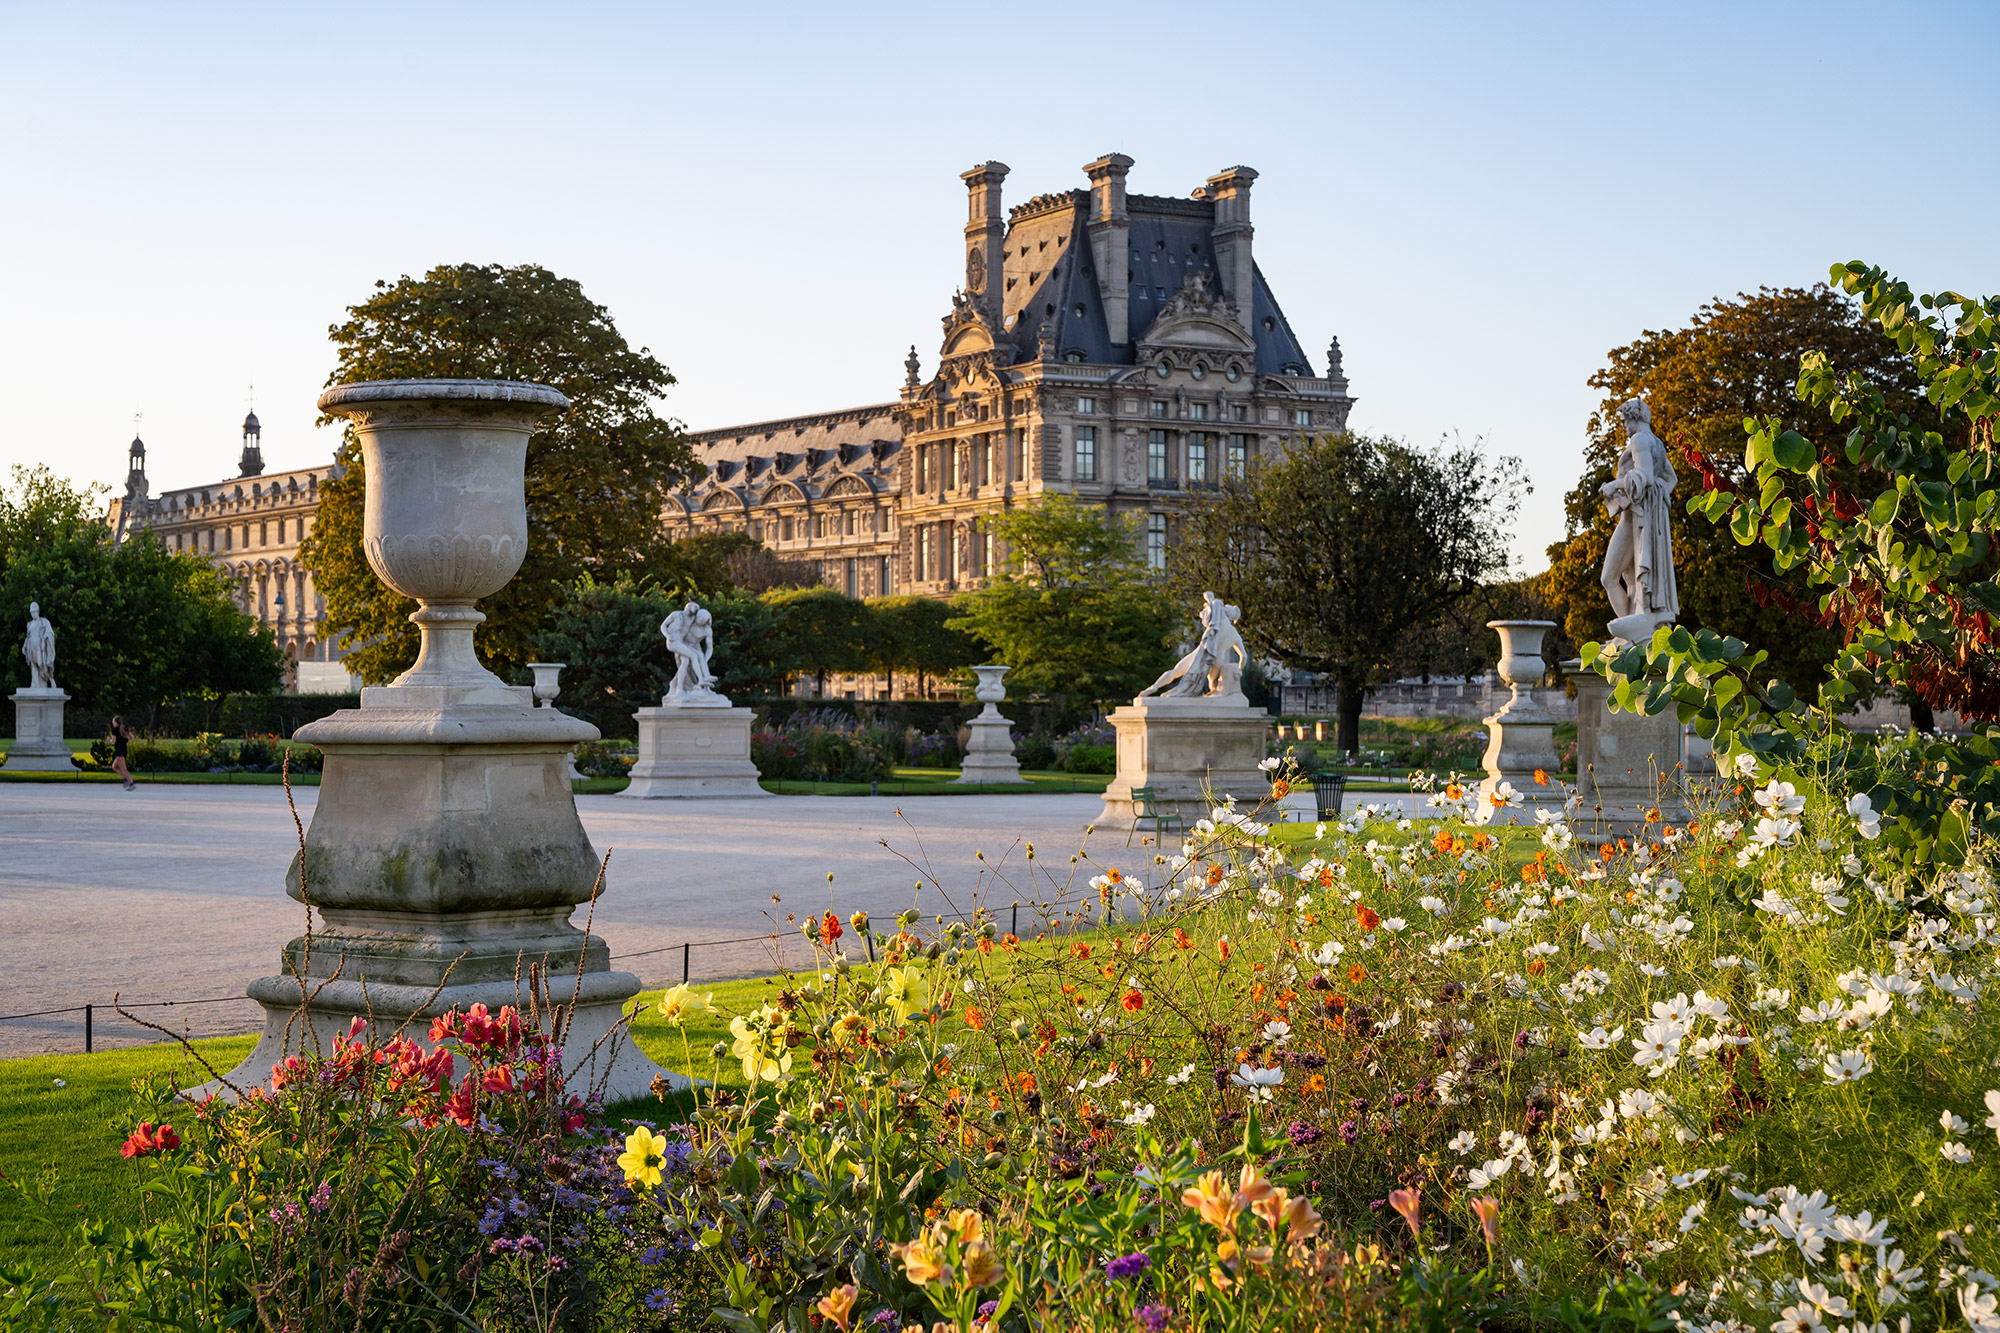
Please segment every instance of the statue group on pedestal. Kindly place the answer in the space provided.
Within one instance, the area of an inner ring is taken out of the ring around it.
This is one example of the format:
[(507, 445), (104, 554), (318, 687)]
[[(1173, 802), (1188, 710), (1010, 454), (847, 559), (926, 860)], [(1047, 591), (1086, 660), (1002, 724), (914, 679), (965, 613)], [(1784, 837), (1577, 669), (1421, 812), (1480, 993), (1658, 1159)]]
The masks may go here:
[(663, 620), (661, 631), (668, 648), (676, 658), (676, 669), (664, 702), (670, 705), (705, 704), (727, 706), (728, 700), (714, 691), (716, 679), (710, 667), (714, 646), (713, 616), (711, 612), (691, 600)]
[(1244, 641), (1235, 626), (1241, 610), (1224, 602), (1214, 592), (1205, 592), (1200, 618), (1201, 630), (1195, 647), (1136, 697), (1186, 698), (1240, 695), (1242, 674), (1248, 660)]
[(40, 614), (39, 603), (31, 602), (25, 640), (21, 651), (30, 669), (29, 689), (37, 691), (56, 689), (53, 677), (53, 667), (55, 656), (55, 634), (49, 621)]
[(1659, 625), (1672, 623), (1680, 613), (1670, 534), (1670, 499), (1678, 481), (1665, 445), (1650, 427), (1650, 410), (1641, 399), (1631, 399), (1620, 407), (1620, 420), (1627, 439), (1619, 455), (1615, 479), (1599, 488), (1615, 524), (1600, 578), (1615, 615), (1607, 627), (1614, 637), (1636, 642), (1645, 638)]

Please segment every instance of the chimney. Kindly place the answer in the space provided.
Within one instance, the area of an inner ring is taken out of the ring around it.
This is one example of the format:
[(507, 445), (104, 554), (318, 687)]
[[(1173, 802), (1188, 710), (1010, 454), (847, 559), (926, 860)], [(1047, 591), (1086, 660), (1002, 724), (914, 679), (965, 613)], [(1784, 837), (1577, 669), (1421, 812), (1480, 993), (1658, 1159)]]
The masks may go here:
[(969, 297), (987, 313), (997, 327), (1001, 320), (1004, 289), (1004, 243), (1006, 224), (1002, 208), (1002, 184), (1010, 169), (1003, 163), (988, 161), (960, 174), (968, 187), (969, 219), (965, 229), (967, 255), (965, 289)]
[(1104, 309), (1109, 340), (1115, 348), (1130, 340), (1128, 302), (1130, 276), (1129, 219), (1126, 202), (1125, 179), (1135, 160), (1114, 152), (1084, 166), (1091, 183), (1092, 203), (1088, 227), (1100, 298)]
[(1240, 164), (1209, 178), (1207, 193), (1215, 208), (1212, 236), (1219, 274), (1226, 298), (1235, 305), (1238, 319), (1254, 335), (1252, 305), (1254, 274), (1252, 251), (1253, 228), (1250, 219), (1250, 190), (1259, 173)]

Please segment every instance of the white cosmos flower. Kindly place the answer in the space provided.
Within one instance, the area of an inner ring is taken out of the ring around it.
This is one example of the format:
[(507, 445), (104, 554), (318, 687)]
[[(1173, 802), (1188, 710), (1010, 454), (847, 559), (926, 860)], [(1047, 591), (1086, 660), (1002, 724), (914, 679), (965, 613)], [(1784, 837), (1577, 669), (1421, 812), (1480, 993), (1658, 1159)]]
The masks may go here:
[(1578, 1031), (1578, 1043), (1585, 1050), (1609, 1050), (1624, 1038), (1625, 1030), (1622, 1026), (1608, 1032), (1600, 1025), (1587, 1032)]
[(1655, 979), (1664, 977), (1668, 975), (1668, 971), (1665, 967), (1649, 963), (1640, 963), (1638, 969), (1643, 975)]
[(1690, 1003), (1694, 1012), (1718, 1022), (1725, 1021), (1729, 1015), (1728, 1005), (1725, 1000), (1708, 996), (1705, 991), (1697, 990)]
[(1774, 816), (1794, 816), (1802, 813), (1805, 806), (1805, 798), (1799, 795), (1792, 784), (1775, 780), (1752, 796), (1756, 804)]
[(1449, 905), (1443, 900), (1434, 896), (1425, 896), (1418, 899), (1418, 905), (1434, 915), (1442, 915), (1449, 911)]
[(1985, 1126), (1996, 1131), (1996, 1137), (2000, 1137), (2000, 1090), (1987, 1090), (1984, 1095), (1984, 1103), (1990, 1113), (1984, 1122)]
[(1743, 777), (1752, 777), (1756, 774), (1757, 762), (1755, 755), (1749, 752), (1743, 752), (1735, 756), (1735, 766), (1739, 775)]
[(1231, 1082), (1246, 1090), (1251, 1101), (1269, 1101), (1273, 1094), (1273, 1089), (1284, 1081), (1284, 1072), (1282, 1068), (1259, 1068), (1243, 1062), (1238, 1071), (1230, 1075)]
[(1267, 1045), (1282, 1046), (1290, 1040), (1292, 1033), (1292, 1027), (1288, 1021), (1279, 1019), (1266, 1024), (1262, 1032), (1262, 1039)]
[(1156, 1113), (1156, 1107), (1150, 1102), (1134, 1109), (1131, 1113), (1121, 1118), (1120, 1123), (1128, 1127), (1139, 1127), (1144, 1125), (1153, 1118)]
[(1855, 1049), (1836, 1054), (1828, 1053), (1824, 1058), (1822, 1067), (1829, 1082), (1837, 1084), (1857, 1081), (1873, 1072), (1875, 1066), (1865, 1050)]
[(1282, 761), (1279, 757), (1274, 756), (1263, 759), (1259, 763), (1259, 768), (1266, 772), (1274, 771), (1281, 765)]
[(1858, 830), (1864, 839), (1874, 840), (1880, 837), (1880, 817), (1873, 807), (1871, 798), (1865, 793), (1858, 793), (1847, 801), (1847, 811), (1856, 821)]
[(1470, 1153), (1478, 1147), (1478, 1138), (1469, 1131), (1461, 1131), (1448, 1142), (1448, 1148), (1453, 1152), (1459, 1155), (1465, 1155)]
[(1403, 917), (1387, 917), (1380, 922), (1380, 929), (1389, 932), (1399, 932), (1405, 929), (1408, 923)]
[(1785, 847), (1790, 846), (1794, 837), (1801, 831), (1802, 825), (1798, 820), (1782, 817), (1767, 817), (1758, 819), (1751, 841), (1753, 847), (1766, 848), (1774, 846)]
[(1947, 1108), (1940, 1115), (1940, 1126), (1949, 1134), (1962, 1134), (1967, 1130), (1968, 1126), (1967, 1122)]
[(1686, 993), (1677, 993), (1672, 999), (1652, 1003), (1651, 1012), (1655, 1019), (1683, 1027), (1692, 1020), (1695, 1010)]
[(1188, 1082), (1196, 1068), (1195, 1062), (1189, 1062), (1176, 1073), (1167, 1077), (1166, 1082), (1170, 1085), (1179, 1085)]
[(1502, 1177), (1513, 1167), (1515, 1158), (1507, 1157), (1485, 1161), (1482, 1167), (1471, 1169), (1468, 1173), (1468, 1182), (1474, 1190), (1483, 1190)]
[(1940, 1152), (1947, 1160), (1960, 1165), (1968, 1164), (1972, 1158), (1971, 1150), (1964, 1144), (1953, 1140), (1941, 1145)]
[(1707, 1179), (1713, 1169), (1705, 1167), (1687, 1173), (1677, 1174), (1671, 1177), (1673, 1185), (1677, 1188), (1686, 1189), (1698, 1184)]
[(1649, 1073), (1651, 1077), (1661, 1077), (1678, 1063), (1681, 1044), (1686, 1030), (1670, 1022), (1660, 1021), (1647, 1024), (1642, 1030), (1642, 1037), (1634, 1040), (1635, 1051), (1633, 1062), (1642, 1067), (1651, 1066)]
[(2000, 1333), (2000, 1299), (1993, 1294), (1984, 1292), (1976, 1282), (1968, 1282), (1959, 1293), (1960, 1309), (1968, 1324), (1977, 1333)]
[(1687, 1208), (1682, 1216), (1678, 1225), (1678, 1230), (1683, 1234), (1691, 1232), (1699, 1223), (1707, 1208), (1707, 1200), (1698, 1200)]

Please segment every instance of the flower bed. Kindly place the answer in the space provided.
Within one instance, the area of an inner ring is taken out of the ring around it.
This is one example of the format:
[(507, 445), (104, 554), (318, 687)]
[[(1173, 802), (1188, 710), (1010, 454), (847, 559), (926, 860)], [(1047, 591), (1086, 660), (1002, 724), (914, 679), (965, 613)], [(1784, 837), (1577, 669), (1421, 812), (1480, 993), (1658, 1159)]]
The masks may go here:
[(546, 1078), (549, 1043), (505, 1013), (436, 1033), (444, 1058), (360, 1031), (268, 1098), (170, 1116), (181, 1144), (165, 1148), (157, 1109), (134, 1166), (157, 1177), (149, 1260), (102, 1238), (90, 1279), (52, 1272), (13, 1284), (15, 1307), (115, 1288), (216, 1318), (264, 1302), (268, 1327), (322, 1308), (358, 1328), (470, 1319), (481, 1327), (1105, 1329), (1500, 1327), (1776, 1329), (1995, 1327), (2000, 1030), (1990, 1017), (1997, 915), (1987, 863), (1909, 870), (1878, 855), (1873, 805), (1797, 772), (1762, 771), (1696, 799), (1696, 820), (1644, 846), (1588, 853), (1564, 817), (1542, 825), (1531, 858), (1472, 821), (1467, 790), (1451, 783), (1433, 797), (1437, 820), (1387, 822), (1366, 807), (1301, 839), (1225, 806), (1195, 828), (1181, 856), (981, 866), (984, 901), (1067, 901), (1019, 940), (979, 913), (926, 935), (915, 912), (885, 924), (827, 914), (803, 922), (821, 962), (719, 1016), (700, 989), (675, 988), (648, 1023), (729, 1022), (724, 1040), (684, 1037), (678, 1066), (713, 1082), (635, 1125), (564, 1097)]

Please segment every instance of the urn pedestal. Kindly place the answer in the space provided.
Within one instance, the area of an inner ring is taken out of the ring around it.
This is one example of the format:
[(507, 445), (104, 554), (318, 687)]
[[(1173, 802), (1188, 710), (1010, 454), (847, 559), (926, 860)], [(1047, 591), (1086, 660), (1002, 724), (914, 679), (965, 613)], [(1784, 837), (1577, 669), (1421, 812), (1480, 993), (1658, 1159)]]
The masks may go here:
[(1025, 784), (1014, 750), (1010, 720), (999, 713), (997, 705), (1006, 697), (1002, 678), (1011, 667), (1002, 665), (972, 667), (977, 679), (975, 698), (984, 704), (983, 710), (968, 723), (970, 733), (960, 775), (953, 785)]
[(631, 770), (629, 786), (618, 795), (635, 799), (768, 797), (774, 794), (759, 786), (759, 773), (750, 755), (754, 712), (748, 707), (680, 706), (668, 702), (659, 707), (637, 709), (638, 756)]
[(41, 689), (23, 688), (10, 695), (15, 711), (15, 738), (1, 767), (13, 772), (79, 772), (65, 740), (64, 709), (70, 696), (58, 687)]
[(1152, 788), (1158, 805), (1179, 807), (1190, 822), (1208, 812), (1210, 801), (1232, 795), (1246, 808), (1270, 795), (1270, 776), (1260, 768), (1270, 716), (1239, 694), (1182, 698), (1143, 697), (1110, 713), (1116, 736), (1117, 768), (1095, 825), (1111, 828), (1135, 827), (1133, 790)]
[(1575, 821), (1580, 840), (1594, 846), (1620, 838), (1639, 839), (1661, 824), (1681, 826), (1689, 814), (1680, 794), (1683, 777), (1685, 730), (1673, 709), (1651, 716), (1623, 711), (1615, 705), (1609, 682), (1594, 672), (1582, 671), (1580, 658), (1564, 664), (1571, 672), (1578, 703), (1577, 781), (1583, 805)]
[[(1502, 682), (1510, 687), (1510, 698), (1496, 713), (1484, 719), (1489, 732), (1475, 821), (1487, 824), (1534, 823), (1538, 807), (1560, 809), (1566, 797), (1550, 777), (1560, 771), (1552, 736), (1558, 719), (1539, 704), (1528, 691), (1542, 682), (1546, 669), (1540, 650), (1547, 631), (1556, 627), (1553, 621), (1494, 621), (1487, 624), (1501, 636), (1502, 652), (1497, 668)], [(1538, 769), (1544, 775), (1541, 783), (1534, 778)], [(1497, 804), (1502, 798), (1515, 803)]]
[(550, 1024), (565, 1023), (563, 1070), (571, 1090), (615, 1100), (643, 1095), (662, 1070), (633, 1046), (620, 1021), (640, 987), (636, 976), (611, 970), (606, 942), (572, 924), (572, 912), (591, 899), (600, 863), (577, 814), (566, 771), (569, 750), (599, 733), (587, 723), (534, 703), (533, 689), (506, 685), (477, 661), (472, 632), (484, 618), (473, 602), (500, 590), (520, 566), (528, 537), (522, 480), (527, 442), (537, 418), (569, 401), (542, 385), (437, 379), (348, 385), (321, 395), (321, 411), (351, 418), (360, 440), (367, 487), (363, 548), (378, 578), (420, 603), (411, 618), (423, 635), (418, 661), (391, 685), (362, 690), (361, 707), (333, 714), (295, 733), (323, 751), (324, 767), (316, 810), (287, 878), (287, 894), (309, 906), (318, 923), (284, 949), (278, 974), (252, 982), (248, 993), (266, 1009), (266, 1030), (249, 1057), (220, 1083), (193, 1092), (230, 1094), (267, 1081), (275, 1064), (304, 1049), (331, 1050), (331, 1038), (357, 1016), (424, 1042), (431, 1017), (475, 1004), (514, 1005)]

